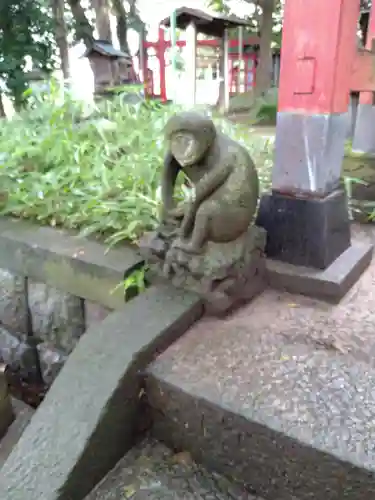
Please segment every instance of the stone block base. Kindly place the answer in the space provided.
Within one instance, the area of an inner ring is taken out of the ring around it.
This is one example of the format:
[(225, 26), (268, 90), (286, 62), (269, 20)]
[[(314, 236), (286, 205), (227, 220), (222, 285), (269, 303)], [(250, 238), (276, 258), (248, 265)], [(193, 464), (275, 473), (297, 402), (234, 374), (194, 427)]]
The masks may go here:
[(298, 198), (284, 195), (274, 192), (263, 196), (261, 200), (256, 224), (267, 230), (267, 240), (266, 251), (267, 257), (297, 265), (321, 269), (325, 269), (339, 257), (350, 245), (350, 225), (348, 214), (346, 193), (342, 190), (337, 190), (326, 197), (319, 199)]
[(145, 236), (140, 244), (140, 248), (148, 263), (150, 280), (155, 283), (170, 282), (176, 287), (198, 293), (204, 301), (206, 314), (213, 315), (224, 315), (245, 302), (249, 301), (264, 290), (266, 284), (265, 275), (265, 263), (264, 250), (266, 242), (266, 233), (264, 229), (252, 225), (247, 232), (235, 241), (224, 243), (216, 243), (208, 242), (205, 251), (201, 254), (189, 254), (177, 247), (171, 246), (157, 233), (151, 233)]
[(338, 303), (359, 278), (371, 262), (373, 250), (372, 244), (353, 244), (344, 252), (329, 266), (324, 270), (319, 270), (297, 266), (269, 259), (267, 262), (267, 276), (270, 287), (280, 289), (292, 293), (297, 293), (308, 296), (326, 300), (333, 303)]
[(375, 116), (375, 107), (371, 104), (359, 104), (357, 112), (352, 148), (354, 152), (358, 152), (375, 155), (375, 135), (373, 132), (373, 127)]

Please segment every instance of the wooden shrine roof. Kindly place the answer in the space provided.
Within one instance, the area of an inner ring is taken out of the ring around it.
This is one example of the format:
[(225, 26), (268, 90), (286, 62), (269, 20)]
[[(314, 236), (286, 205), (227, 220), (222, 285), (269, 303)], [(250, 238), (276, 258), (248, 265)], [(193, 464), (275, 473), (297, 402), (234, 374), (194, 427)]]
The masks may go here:
[[(182, 7), (176, 10), (176, 24), (179, 29), (186, 29), (190, 23), (195, 23), (197, 27), (197, 31), (208, 36), (219, 37), (223, 37), (225, 28), (235, 28), (241, 26), (249, 26), (248, 22), (235, 16), (229, 16), (217, 13), (211, 14), (201, 10), (186, 7)], [(170, 26), (170, 16), (161, 21), (161, 25), (168, 27)]]
[(101, 55), (111, 58), (131, 59), (130, 55), (124, 52), (113, 47), (113, 46), (110, 42), (103, 40), (95, 40), (93, 43), (91, 48), (87, 49), (83, 55), (83, 57), (89, 57), (93, 52), (97, 52)]

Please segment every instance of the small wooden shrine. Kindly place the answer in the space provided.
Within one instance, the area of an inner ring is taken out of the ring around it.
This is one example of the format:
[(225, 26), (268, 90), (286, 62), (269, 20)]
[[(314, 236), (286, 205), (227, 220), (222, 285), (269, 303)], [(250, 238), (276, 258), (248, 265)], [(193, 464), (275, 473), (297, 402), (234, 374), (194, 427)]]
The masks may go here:
[(131, 56), (124, 52), (113, 47), (110, 42), (103, 40), (95, 40), (90, 49), (87, 49), (83, 56), (88, 58), (94, 74), (95, 93), (99, 93), (120, 85), (134, 82), (134, 74)]

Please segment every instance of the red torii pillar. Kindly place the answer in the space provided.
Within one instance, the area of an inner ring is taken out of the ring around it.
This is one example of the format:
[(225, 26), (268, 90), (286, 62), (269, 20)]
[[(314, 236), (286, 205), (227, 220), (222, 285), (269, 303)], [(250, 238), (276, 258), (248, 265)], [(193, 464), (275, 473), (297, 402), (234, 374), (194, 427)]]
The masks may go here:
[(351, 247), (349, 222), (345, 192), (340, 187), (340, 176), (348, 124), (349, 80), (356, 43), (356, 31), (360, 0), (286, 0), (284, 15), (278, 109), (275, 149), (275, 160), (272, 179), (272, 192), (263, 196), (261, 200), (257, 222), (267, 230), (267, 257), (291, 264), (319, 269), (325, 269)]
[[(374, 94), (372, 91), (360, 93), (359, 103), (356, 118), (353, 141), (353, 151), (375, 155), (375, 117)], [(370, 50), (372, 49), (373, 41), (375, 38), (375, 4), (373, 4), (371, 8), (368, 27), (366, 43), (366, 48)]]

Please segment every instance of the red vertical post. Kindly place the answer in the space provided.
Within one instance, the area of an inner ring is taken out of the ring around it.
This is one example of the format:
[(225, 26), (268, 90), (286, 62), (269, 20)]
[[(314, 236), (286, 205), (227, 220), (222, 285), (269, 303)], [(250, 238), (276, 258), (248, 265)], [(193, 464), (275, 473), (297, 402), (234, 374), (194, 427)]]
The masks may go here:
[[(375, 155), (375, 131), (374, 127), (375, 119), (374, 94), (373, 92), (361, 92), (360, 95), (358, 108), (356, 118), (353, 141), (353, 150), (368, 154)], [(366, 44), (366, 48), (370, 50), (372, 49), (373, 40), (375, 39), (375, 4), (373, 3), (370, 13)]]
[(167, 45), (165, 39), (165, 35), (164, 30), (161, 26), (159, 29), (158, 48), (157, 52), (158, 56), (160, 72), (160, 98), (162, 102), (166, 102), (167, 98), (166, 89), (166, 85), (165, 54)]
[(315, 0), (285, 0), (276, 138), (275, 143), (275, 161), (272, 176), (272, 193), (264, 196), (261, 202), (259, 221), (268, 231), (267, 253), (274, 258), (298, 265), (303, 265), (323, 269), (327, 267), (350, 246), (350, 231), (345, 194), (340, 188), (341, 168), (348, 125), (349, 79), (356, 48), (356, 32), (360, 0)]
[(353, 59), (356, 48), (356, 30), (359, 13), (359, 0), (329, 0), (329, 15), (327, 15), (327, 0), (286, 0), (283, 29), (279, 95), (279, 112), (298, 110), (308, 114), (312, 112), (317, 113), (346, 113), (349, 101), (349, 92), (348, 83)]

